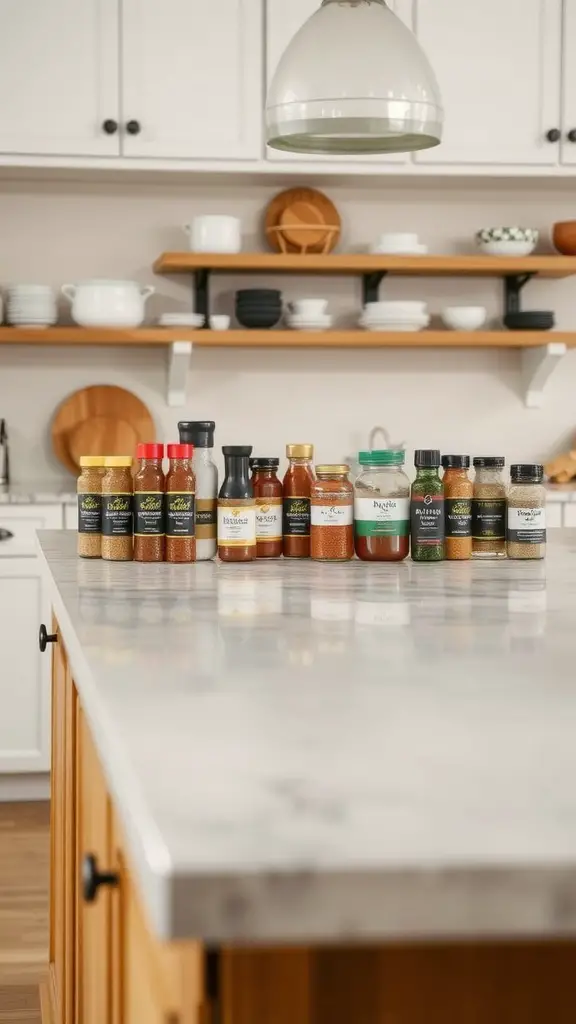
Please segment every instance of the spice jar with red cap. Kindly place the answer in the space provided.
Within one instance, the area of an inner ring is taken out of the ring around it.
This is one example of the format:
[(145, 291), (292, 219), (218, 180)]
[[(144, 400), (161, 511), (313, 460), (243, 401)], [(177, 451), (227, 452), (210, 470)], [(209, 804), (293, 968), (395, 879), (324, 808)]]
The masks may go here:
[(189, 444), (168, 444), (167, 453), (170, 463), (169, 470), (166, 479), (166, 514), (165, 519), (166, 541), (166, 561), (174, 563), (184, 563), (196, 561), (195, 516), (195, 476), (191, 465), (195, 447)]
[(165, 537), (164, 515), (165, 493), (165, 478), (162, 466), (164, 454), (164, 444), (144, 443), (137, 446), (137, 456), (139, 467), (133, 481), (134, 489), (134, 542), (133, 557), (136, 562), (160, 562), (164, 560)]

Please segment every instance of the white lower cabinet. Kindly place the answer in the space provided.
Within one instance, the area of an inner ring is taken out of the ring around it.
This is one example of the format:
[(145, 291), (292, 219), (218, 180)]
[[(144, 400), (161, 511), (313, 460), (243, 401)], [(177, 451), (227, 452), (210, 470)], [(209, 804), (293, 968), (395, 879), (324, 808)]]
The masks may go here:
[(39, 561), (35, 553), (35, 533), (37, 529), (60, 529), (63, 522), (62, 505), (47, 506), (32, 505), (28, 506), (0, 506), (0, 530), (5, 539), (0, 542), (0, 773), (46, 773), (50, 766), (50, 687), (51, 665), (50, 648), (42, 655), (39, 650), (38, 633), (40, 622), (50, 625), (50, 602), (41, 577)]

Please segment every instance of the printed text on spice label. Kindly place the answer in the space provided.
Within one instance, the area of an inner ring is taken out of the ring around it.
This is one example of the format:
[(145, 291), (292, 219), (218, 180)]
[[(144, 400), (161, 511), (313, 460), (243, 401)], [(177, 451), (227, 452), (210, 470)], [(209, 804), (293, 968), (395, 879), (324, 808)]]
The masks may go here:
[(357, 536), (361, 537), (382, 536), (408, 536), (410, 532), (410, 501), (409, 497), (393, 498), (372, 498), (356, 497), (354, 507), (355, 529)]

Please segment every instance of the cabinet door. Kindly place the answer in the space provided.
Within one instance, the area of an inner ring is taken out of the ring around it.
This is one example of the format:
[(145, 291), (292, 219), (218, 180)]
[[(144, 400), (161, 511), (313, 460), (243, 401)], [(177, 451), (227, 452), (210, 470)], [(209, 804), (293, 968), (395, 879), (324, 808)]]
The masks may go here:
[(258, 159), (261, 155), (263, 96), (262, 69), (262, 6), (255, 0), (123, 0), (123, 109), (126, 122), (137, 121), (137, 134), (123, 133), (123, 152), (126, 157), (224, 159)]
[[(81, 1024), (109, 1024), (111, 1017), (111, 888), (103, 885), (98, 891), (94, 902), (87, 903), (80, 892), (78, 901), (77, 944), (77, 982), (78, 992), (77, 1015)], [(77, 872), (81, 875), (84, 858), (88, 853), (95, 857), (99, 871), (109, 871), (111, 862), (111, 813), (108, 796), (99, 761), (83, 712), (78, 709), (77, 752)]]
[(0, 107), (0, 152), (24, 154), (117, 156), (119, 152), (119, 134), (109, 135), (102, 129), (105, 119), (119, 119), (118, 69), (118, 0), (4, 0), (0, 0), (0, 91), (4, 99)]
[[(280, 59), (295, 34), (302, 26), (320, 7), (320, 0), (275, 0), (267, 0), (266, 13), (266, 80), (269, 88)], [(360, 156), (356, 155), (346, 156), (299, 154), (289, 154), (265, 147), (267, 159), (274, 161), (293, 162), (308, 162), (336, 164), (347, 164), (358, 162), (373, 164), (405, 164), (409, 159), (408, 154), (400, 154)], [(388, 0), (388, 6), (407, 24), (411, 27), (411, 0)]]
[[(576, 64), (574, 60), (574, 54), (576, 50), (576, 0), (565, 0), (564, 7), (563, 40), (563, 62), (562, 66), (563, 76), (563, 115), (562, 120), (563, 138), (561, 148), (563, 165), (576, 165)], [(569, 135), (573, 132), (575, 133), (572, 140)]]
[(559, 162), (559, 144), (547, 141), (547, 132), (560, 124), (561, 0), (485, 0), (481, 3), (464, 3), (460, 0), (414, 0), (416, 33), (438, 77), (445, 113), (444, 141), (439, 147), (416, 154), (416, 161), (423, 164), (495, 166), (553, 166)]
[(50, 660), (49, 651), (42, 655), (38, 647), (38, 629), (41, 622), (49, 623), (50, 608), (36, 558), (0, 558), (0, 648), (2, 652), (2, 667), (0, 674), (0, 772), (46, 772), (49, 768), (50, 746)]

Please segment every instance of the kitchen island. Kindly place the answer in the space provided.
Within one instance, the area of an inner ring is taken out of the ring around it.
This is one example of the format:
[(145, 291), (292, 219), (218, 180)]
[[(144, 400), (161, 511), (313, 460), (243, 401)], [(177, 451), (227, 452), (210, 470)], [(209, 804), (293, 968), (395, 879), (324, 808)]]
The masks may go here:
[[(572, 639), (576, 585), (576, 531), (554, 531), (546, 562), (331, 565), (296, 561), (247, 564), (146, 565), (79, 560), (73, 535), (45, 532), (39, 536), (55, 613), (54, 687), (63, 673), (69, 682), (60, 720), (55, 710), (53, 776), (71, 790), (74, 855), (66, 853), (70, 928), (91, 933), (90, 913), (102, 913), (108, 899), (112, 924), (125, 875), (152, 948), (193, 957), (179, 968), (197, 993), (170, 1011), (193, 1022), (219, 1017), (229, 1024), (327, 1024), (410, 1024), (537, 1021), (559, 1024), (574, 1020), (576, 1001), (570, 981), (576, 948), (576, 684)], [(87, 841), (103, 840), (93, 820), (97, 803), (83, 783), (99, 766), (105, 790), (103, 819), (110, 822), (109, 862), (97, 865), (113, 879), (84, 878), (84, 893), (74, 882), (74, 864), (87, 865), (82, 830), (83, 807)], [(83, 990), (83, 943), (63, 999), (54, 980), (52, 1004), (69, 1008), (52, 1015), (68, 1024)], [(129, 1021), (126, 982), (107, 1005)], [(58, 773), (59, 729), (73, 742)], [(91, 768), (69, 781), (85, 747)], [(113, 926), (107, 923), (106, 937), (114, 949)]]

